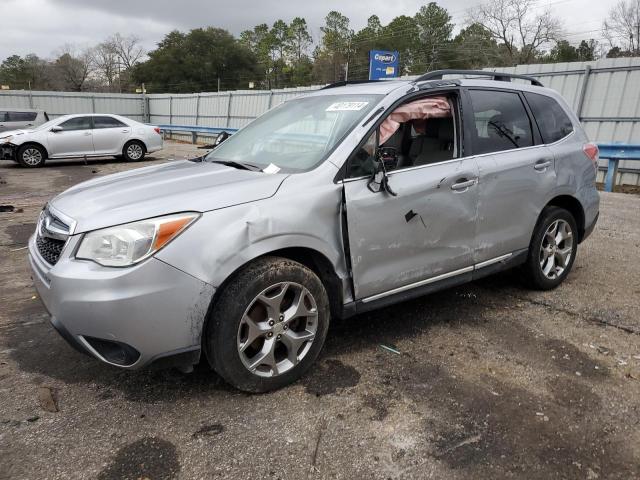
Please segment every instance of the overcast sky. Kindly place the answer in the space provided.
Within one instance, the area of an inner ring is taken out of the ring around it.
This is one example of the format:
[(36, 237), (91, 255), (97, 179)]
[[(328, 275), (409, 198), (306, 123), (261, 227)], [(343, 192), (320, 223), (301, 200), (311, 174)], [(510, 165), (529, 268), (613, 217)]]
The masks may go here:
[[(174, 29), (184, 30), (206, 26), (222, 27), (236, 34), (259, 23), (272, 23), (279, 18), (288, 21), (297, 16), (305, 17), (310, 25), (313, 38), (317, 41), (324, 16), (331, 10), (337, 10), (348, 16), (354, 29), (362, 28), (370, 14), (377, 14), (385, 24), (398, 15), (412, 15), (428, 1), (406, 0), (332, 0), (312, 1), (288, 0), (36, 0), (0, 0), (0, 15), (2, 22), (0, 29), (0, 61), (10, 55), (34, 53), (45, 58), (53, 57), (57, 48), (67, 43), (90, 47), (116, 32), (126, 35), (134, 34), (140, 37), (147, 51), (153, 49), (166, 33)], [(538, 0), (539, 8), (548, 5), (563, 22), (567, 37), (572, 43), (583, 38), (601, 38), (600, 27), (609, 10), (617, 0)], [(458, 26), (464, 23), (467, 8), (478, 0), (440, 0), (438, 4), (447, 8)]]

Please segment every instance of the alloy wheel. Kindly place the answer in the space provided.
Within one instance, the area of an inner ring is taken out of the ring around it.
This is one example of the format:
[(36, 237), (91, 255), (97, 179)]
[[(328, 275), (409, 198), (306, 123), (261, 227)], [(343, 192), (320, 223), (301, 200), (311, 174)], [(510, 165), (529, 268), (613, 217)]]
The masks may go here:
[(315, 338), (318, 320), (318, 312), (315, 299), (308, 289), (301, 285), (293, 282), (281, 282), (264, 290), (254, 298), (242, 317), (237, 334), (237, 349), (243, 364), (253, 374), (263, 377), (272, 377), (280, 375), (292, 369), (306, 356)]
[(24, 163), (31, 166), (35, 166), (39, 165), (42, 161), (42, 153), (36, 148), (27, 148), (22, 155), (22, 159)]
[(551, 223), (542, 239), (539, 256), (540, 266), (544, 275), (549, 279), (555, 279), (561, 276), (571, 261), (574, 243), (573, 234), (570, 224), (564, 220), (558, 219)]
[(141, 158), (143, 154), (143, 151), (142, 146), (136, 143), (132, 143), (134, 144), (129, 145), (127, 149), (127, 154), (130, 159), (137, 160)]

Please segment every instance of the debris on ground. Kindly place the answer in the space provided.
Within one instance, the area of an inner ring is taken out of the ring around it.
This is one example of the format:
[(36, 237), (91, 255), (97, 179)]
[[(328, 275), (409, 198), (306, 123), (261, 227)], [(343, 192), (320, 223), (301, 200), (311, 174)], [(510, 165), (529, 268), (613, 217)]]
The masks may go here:
[(400, 355), (401, 355), (401, 352), (392, 347), (381, 344), (380, 343), (380, 347), (383, 349), (395, 354)]
[(55, 413), (59, 411), (55, 397), (55, 393), (53, 389), (49, 387), (38, 387), (38, 397), (39, 403), (42, 409), (49, 412)]

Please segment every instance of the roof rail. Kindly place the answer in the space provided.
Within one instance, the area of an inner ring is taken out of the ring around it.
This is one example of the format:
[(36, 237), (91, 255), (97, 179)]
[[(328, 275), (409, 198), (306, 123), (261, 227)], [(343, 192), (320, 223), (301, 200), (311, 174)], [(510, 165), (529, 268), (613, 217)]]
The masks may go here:
[(538, 86), (544, 86), (541, 82), (530, 76), (515, 74), (500, 72), (495, 72), (480, 70), (468, 70), (446, 69), (429, 72), (417, 78), (414, 82), (442, 79), (446, 75), (469, 75), (489, 77), (496, 81), (505, 81), (509, 82), (513, 79), (522, 79), (531, 82), (531, 85)]
[(348, 85), (358, 84), (371, 83), (379, 82), (381, 80), (351, 80), (347, 81), (344, 80), (336, 82), (327, 85), (321, 88), (322, 89), (327, 89), (345, 86)]

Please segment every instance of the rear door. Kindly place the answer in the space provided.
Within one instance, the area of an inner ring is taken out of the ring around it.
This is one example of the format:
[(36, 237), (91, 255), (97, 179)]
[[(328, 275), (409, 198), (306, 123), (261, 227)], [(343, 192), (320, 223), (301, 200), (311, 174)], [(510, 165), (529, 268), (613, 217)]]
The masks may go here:
[(475, 257), (475, 263), (487, 262), (516, 251), (528, 248), (534, 226), (540, 213), (556, 183), (553, 152), (542, 144), (539, 133), (521, 94), (516, 91), (493, 89), (470, 89), (466, 90), (468, 95), (468, 122), (471, 132), (471, 146), (479, 168), (479, 193), (477, 238), (478, 246)]
[[(448, 160), (397, 169), (389, 173), (389, 185), (398, 195), (394, 196), (384, 191), (373, 193), (367, 186), (369, 176), (344, 179), (344, 185), (348, 237), (356, 299), (367, 302), (442, 279), (471, 272), (475, 247), (476, 211), (478, 200), (477, 178), (478, 170), (474, 158), (453, 158)], [(367, 141), (353, 157), (366, 158), (375, 142)], [(459, 146), (459, 128), (455, 128), (455, 143)], [(459, 157), (459, 147), (454, 156)]]
[(94, 149), (92, 135), (92, 121), (90, 116), (81, 116), (72, 118), (63, 122), (58, 125), (63, 130), (58, 132), (48, 132), (47, 136), (48, 140), (48, 151), (50, 157), (60, 157), (90, 155), (94, 155)]
[(124, 143), (128, 139), (131, 134), (132, 128), (114, 117), (106, 116), (93, 116), (94, 125), (93, 130), (93, 141), (95, 153), (107, 155), (112, 154), (121, 154)]

